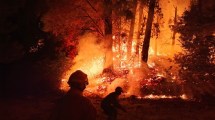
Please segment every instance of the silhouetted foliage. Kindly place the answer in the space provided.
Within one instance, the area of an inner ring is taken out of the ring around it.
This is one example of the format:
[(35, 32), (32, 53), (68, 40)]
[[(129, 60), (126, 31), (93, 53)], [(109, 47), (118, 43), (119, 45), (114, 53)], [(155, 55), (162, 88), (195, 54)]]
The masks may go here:
[[(181, 33), (180, 40), (180, 41), (184, 50), (184, 52), (179, 54), (176, 56), (176, 60), (179, 64), (181, 68), (180, 72), (180, 76), (182, 80), (185, 80), (185, 84), (186, 88), (191, 89), (192, 93), (195, 97), (200, 95), (201, 94), (214, 94), (215, 86), (215, 72), (214, 74), (215, 68), (215, 37), (213, 33), (214, 31), (215, 30), (210, 28), (211, 26), (215, 27), (214, 23), (215, 13), (215, 9), (208, 11), (209, 8), (200, 9), (199, 4), (195, 5), (192, 5), (189, 11), (185, 11), (176, 28), (177, 32)], [(203, 6), (201, 7), (204, 7), (204, 3)]]
[[(64, 71), (68, 69), (69, 66), (65, 66), (66, 63), (72, 65), (71, 61), (65, 56), (75, 56), (76, 52), (73, 47), (69, 46), (64, 46), (68, 48), (68, 49), (64, 49), (60, 47), (63, 43), (60, 41), (61, 37), (48, 33), (42, 31), (43, 25), (41, 18), (44, 14), (48, 8), (46, 1), (42, 0), (30, 0), (6, 1), (0, 1), (2, 9), (0, 13), (1, 17), (0, 23), (1, 27), (0, 32), (0, 72), (0, 93), (8, 96), (17, 95), (42, 94), (59, 88), (61, 76)], [(69, 49), (74, 52), (67, 51)]]

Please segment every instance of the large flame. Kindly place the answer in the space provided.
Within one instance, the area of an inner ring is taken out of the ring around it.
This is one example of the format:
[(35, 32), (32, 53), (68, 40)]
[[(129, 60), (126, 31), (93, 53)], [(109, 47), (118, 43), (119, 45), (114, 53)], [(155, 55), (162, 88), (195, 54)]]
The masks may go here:
[(70, 74), (76, 70), (81, 70), (87, 74), (90, 81), (90, 84), (94, 84), (96, 83), (92, 80), (90, 79), (93, 79), (103, 71), (104, 61), (105, 56), (104, 53), (103, 47), (103, 43), (98, 43), (96, 37), (91, 34), (87, 34), (87, 35), (81, 37), (79, 43), (78, 48), (79, 52), (77, 56), (74, 60), (74, 65), (72, 65), (71, 69), (70, 69), (64, 73), (62, 80), (61, 89), (66, 90), (68, 89), (68, 86), (66, 82), (70, 75)]
[[(169, 27), (169, 23), (170, 19), (174, 19), (175, 13), (175, 9), (177, 6), (178, 13), (176, 14), (181, 15), (186, 8), (188, 8), (189, 2), (186, 0), (162, 0), (160, 4), (164, 15), (163, 21), (164, 23), (160, 30), (161, 30), (160, 34), (157, 39), (152, 37), (149, 50), (149, 59), (147, 64), (141, 62), (141, 46), (136, 38), (133, 39), (131, 51), (131, 56), (128, 56), (127, 51), (128, 53), (128, 38), (125, 36), (121, 38), (120, 42), (113, 42), (112, 53), (113, 51), (113, 65), (114, 73), (111, 71), (106, 71), (104, 75), (105, 52), (106, 50), (104, 46), (105, 43), (99, 42), (96, 37), (92, 34), (87, 34), (81, 37), (78, 47), (79, 52), (70, 70), (66, 71), (62, 78), (61, 89), (66, 90), (68, 89), (67, 80), (70, 74), (76, 70), (81, 70), (88, 74), (89, 80), (89, 85), (86, 90), (95, 94), (100, 94), (104, 95), (114, 90), (116, 86), (125, 86), (127, 90), (127, 95), (139, 95), (141, 94), (139, 89), (142, 87), (140, 83), (145, 78), (144, 85), (150, 84), (152, 78), (147, 78), (155, 76), (162, 77), (172, 76), (170, 78), (173, 82), (177, 82), (177, 66), (169, 63), (167, 59), (172, 59), (175, 53), (180, 52), (181, 48), (179, 43), (177, 39), (179, 35), (176, 35), (176, 42), (174, 46), (172, 44), (172, 37), (173, 33)], [(113, 35), (113, 41), (119, 41), (117, 36)], [(172, 70), (174, 72), (169, 72), (170, 75), (166, 75), (168, 70)], [(158, 96), (149, 95), (148, 98), (152, 97), (156, 98)], [(137, 16), (135, 23), (140, 19)], [(139, 46), (138, 49), (140, 50), (136, 50), (137, 46)]]

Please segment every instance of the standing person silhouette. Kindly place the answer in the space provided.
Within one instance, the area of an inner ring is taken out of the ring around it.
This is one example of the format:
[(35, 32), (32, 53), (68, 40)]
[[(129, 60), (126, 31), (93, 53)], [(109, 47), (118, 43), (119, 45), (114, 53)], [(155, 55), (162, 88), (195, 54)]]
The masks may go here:
[(69, 91), (66, 94), (59, 102), (54, 113), (54, 120), (96, 120), (96, 110), (95, 108), (89, 99), (83, 96), (83, 94), (82, 94), (84, 90), (88, 84), (88, 79), (87, 74), (86, 74), (80, 70), (78, 70), (71, 74), (71, 75), (68, 81), (68, 83), (70, 87)]
[(108, 120), (116, 120), (117, 118), (117, 108), (122, 110), (122, 111), (126, 112), (126, 111), (119, 102), (118, 99), (121, 94), (123, 91), (121, 87), (117, 87), (115, 90), (115, 92), (113, 92), (107, 95), (101, 102), (101, 107), (104, 111), (107, 116), (108, 116)]

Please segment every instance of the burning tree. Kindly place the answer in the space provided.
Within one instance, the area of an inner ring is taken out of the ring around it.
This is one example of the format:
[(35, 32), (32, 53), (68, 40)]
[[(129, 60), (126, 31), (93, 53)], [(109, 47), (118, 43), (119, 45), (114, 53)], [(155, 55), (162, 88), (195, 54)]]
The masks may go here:
[(156, 1), (157, 0), (150, 0), (149, 2), (149, 6), (148, 17), (146, 27), (145, 35), (143, 44), (142, 53), (142, 59), (145, 63), (146, 62), (148, 61), (148, 53), (150, 41), (151, 33), (152, 25), (154, 16), (154, 12)]
[(86, 33), (87, 32), (93, 32), (98, 34), (103, 37), (103, 32), (101, 26), (100, 28), (102, 22), (101, 17), (101, 9), (98, 8), (98, 6), (101, 6), (101, 2), (91, 1), (87, 1), (83, 0), (76, 2), (78, 1), (68, 0), (64, 0), (62, 1), (53, 1), (48, 4), (49, 8), (48, 12), (43, 16), (42, 20), (44, 24), (43, 30), (52, 34), (57, 37), (59, 42), (61, 42), (60, 50), (61, 49), (65, 50), (63, 49), (70, 50), (67, 52), (74, 52), (72, 51), (76, 49), (69, 49), (71, 48), (75, 48), (75, 47), (78, 43), (78, 37)]
[[(106, 89), (105, 85), (111, 85), (122, 82), (122, 83), (127, 89), (140, 87), (141, 81), (145, 82), (148, 81), (158, 80), (157, 77), (166, 77), (166, 75), (157, 76), (161, 70), (165, 74), (171, 70), (172, 66), (166, 66), (166, 68), (159, 67), (160, 70), (154, 70), (157, 69), (155, 64), (151, 66), (146, 63), (149, 53), (149, 45), (151, 36), (157, 36), (159, 32), (160, 19), (162, 18), (161, 8), (159, 8), (159, 1), (155, 0), (133, 0), (129, 1), (123, 0), (114, 0), (94, 1), (82, 0), (78, 1), (68, 0), (58, 1), (56, 0), (49, 4), (49, 10), (43, 17), (44, 27), (44, 31), (49, 32), (53, 35), (60, 44), (58, 44), (60, 50), (65, 50), (72, 54), (75, 58), (70, 59), (75, 64), (71, 64), (72, 69), (67, 71), (69, 75), (74, 69), (80, 69), (88, 74), (94, 86), (97, 85), (101, 89)], [(144, 63), (141, 59), (141, 52), (145, 54)], [(174, 81), (173, 74), (171, 74), (168, 81)], [(152, 22), (155, 17), (157, 21)], [(165, 59), (165, 63), (170, 60)], [(148, 20), (146, 15), (148, 12)], [(82, 65), (78, 64), (82, 61)], [(66, 77), (61, 81), (65, 81)], [(161, 62), (156, 62), (161, 65)], [(97, 81), (97, 78), (102, 78)], [(69, 51), (68, 48), (72, 48)], [(79, 51), (77, 54), (76, 50)]]
[[(110, 85), (117, 84), (121, 82), (126, 88), (136, 90), (143, 82), (143, 86), (147, 84), (153, 84), (153, 82), (162, 81), (165, 76), (170, 81), (175, 79), (171, 71), (173, 67), (169, 64), (171, 60), (164, 58), (156, 58), (156, 62), (146, 63), (149, 55), (154, 55), (153, 48), (148, 44), (152, 41), (151, 37), (159, 34), (160, 20), (162, 17), (159, 0), (104, 0), (100, 1), (96, 0), (51, 0), (53, 1), (45, 0), (46, 1), (38, 0), (28, 0), (20, 12), (20, 13), (24, 12), (26, 14), (17, 14), (15, 17), (18, 21), (13, 22), (14, 16), (10, 19), (13, 23), (18, 22), (18, 30), (15, 26), (14, 38), (21, 43), (20, 52), (28, 53), (27, 60), (23, 60), (23, 65), (27, 61), (37, 70), (34, 70), (44, 78), (41, 79), (48, 79), (50, 84), (55, 83), (57, 79), (64, 77), (64, 72), (68, 70), (68, 74), (72, 73), (71, 69), (81, 69), (88, 74), (94, 86), (98, 85), (96, 78), (102, 78), (101, 86), (105, 84)], [(143, 63), (141, 59), (141, 53), (145, 54)], [(66, 78), (56, 82), (66, 82)], [(40, 83), (45, 82), (40, 79)], [(54, 79), (51, 83), (50, 81)]]
[(184, 52), (180, 54), (176, 57), (177, 62), (179, 63), (181, 68), (180, 75), (181, 79), (185, 81), (185, 92), (192, 96), (197, 97), (203, 95), (210, 94), (214, 95), (215, 85), (215, 80), (214, 82), (215, 75), (214, 71), (215, 71), (215, 44), (215, 38), (214, 34), (215, 30), (215, 25), (214, 21), (215, 15), (214, 9), (215, 3), (210, 1), (211, 0), (204, 1), (204, 5), (202, 0), (192, 1), (192, 3), (189, 11), (185, 11), (183, 16), (175, 29), (181, 34), (180, 39), (181, 44), (182, 42), (182, 47), (184, 48)]

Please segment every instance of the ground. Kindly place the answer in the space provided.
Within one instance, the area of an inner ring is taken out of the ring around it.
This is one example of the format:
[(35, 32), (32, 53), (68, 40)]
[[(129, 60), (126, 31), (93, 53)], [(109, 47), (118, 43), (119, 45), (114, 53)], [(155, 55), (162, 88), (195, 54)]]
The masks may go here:
[[(215, 104), (212, 103), (192, 101), (187, 101), (179, 99), (162, 99), (158, 100), (146, 99), (133, 99), (125, 98), (120, 100), (123, 106), (127, 109), (126, 113), (119, 111), (118, 120), (215, 120)], [(5, 98), (0, 100), (0, 120), (48, 120), (50, 114), (53, 109), (55, 102), (59, 97), (53, 96), (27, 96), (29, 97), (13, 98)], [(99, 106), (101, 98), (97, 97), (90, 97), (91, 100), (96, 107), (98, 114), (98, 120), (105, 120), (106, 117)]]

